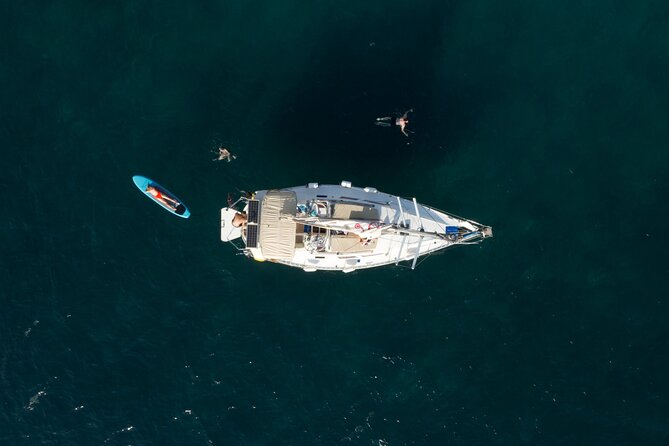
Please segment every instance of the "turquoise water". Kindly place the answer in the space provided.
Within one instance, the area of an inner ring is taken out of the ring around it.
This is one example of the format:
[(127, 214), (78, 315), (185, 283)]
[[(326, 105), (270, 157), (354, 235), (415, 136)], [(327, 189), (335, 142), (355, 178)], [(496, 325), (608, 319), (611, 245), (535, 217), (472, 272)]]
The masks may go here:
[[(157, 2), (14, 2), (2, 6), (0, 139), (3, 149), (0, 279), (0, 443), (13, 445), (292, 444), (458, 445), (489, 444), (669, 444), (669, 363), (667, 235), (669, 76), (669, 6), (663, 2), (498, 2), (475, 0), (343, 3), (282, 1), (188, 4)], [(427, 259), (417, 270), (385, 268), (348, 274), (316, 273), (248, 261), (218, 240), (219, 212), (228, 191), (344, 181), (408, 197), (493, 226), (496, 237), (478, 246), (456, 249)], [(135, 173), (151, 177), (185, 200), (194, 215), (188, 220), (176, 219), (141, 195), (130, 180)], [(411, 137), (374, 125), (375, 118), (413, 108)], [(214, 163), (212, 150), (223, 143), (239, 156), (234, 163)]]

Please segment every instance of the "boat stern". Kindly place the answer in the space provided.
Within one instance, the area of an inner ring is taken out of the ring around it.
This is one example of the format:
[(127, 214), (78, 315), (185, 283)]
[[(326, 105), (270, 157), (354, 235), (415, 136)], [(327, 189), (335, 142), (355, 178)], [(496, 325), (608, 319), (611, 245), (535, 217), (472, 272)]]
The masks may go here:
[(221, 241), (226, 242), (236, 239), (241, 237), (242, 233), (242, 228), (233, 226), (232, 222), (235, 215), (237, 211), (233, 209), (225, 207), (221, 209), (221, 231), (220, 233)]

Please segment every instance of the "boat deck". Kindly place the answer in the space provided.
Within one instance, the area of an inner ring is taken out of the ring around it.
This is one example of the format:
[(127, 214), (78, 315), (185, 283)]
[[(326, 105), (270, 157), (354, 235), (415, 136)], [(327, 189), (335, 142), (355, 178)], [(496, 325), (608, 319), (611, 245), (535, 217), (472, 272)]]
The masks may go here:
[[(253, 256), (260, 260), (269, 260), (301, 268), (306, 271), (325, 270), (341, 270), (345, 272), (406, 261), (414, 261), (420, 256), (434, 252), (462, 242), (462, 240), (450, 239), (446, 236), (449, 229), (457, 228), (461, 231), (473, 232), (479, 229), (476, 223), (456, 217), (410, 200), (379, 192), (372, 188), (358, 188), (335, 185), (323, 185), (315, 187), (310, 185), (280, 190), (295, 192), (297, 209), (312, 213), (307, 215), (335, 219), (376, 221), (384, 225), (393, 225), (394, 229), (375, 238), (364, 240), (357, 234), (298, 223), (295, 227), (295, 247), (290, 257), (267, 257), (263, 249), (250, 249)], [(258, 191), (255, 198), (262, 201), (268, 191)], [(429, 236), (434, 233), (445, 235), (441, 237)]]

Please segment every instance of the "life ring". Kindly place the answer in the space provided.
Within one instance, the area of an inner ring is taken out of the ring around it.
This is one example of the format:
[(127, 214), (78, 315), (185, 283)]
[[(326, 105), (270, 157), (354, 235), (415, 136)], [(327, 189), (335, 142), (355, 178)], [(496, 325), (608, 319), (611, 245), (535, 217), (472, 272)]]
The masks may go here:
[(361, 224), (360, 223), (356, 223), (355, 225), (355, 229), (358, 230), (362, 231), (363, 229)]

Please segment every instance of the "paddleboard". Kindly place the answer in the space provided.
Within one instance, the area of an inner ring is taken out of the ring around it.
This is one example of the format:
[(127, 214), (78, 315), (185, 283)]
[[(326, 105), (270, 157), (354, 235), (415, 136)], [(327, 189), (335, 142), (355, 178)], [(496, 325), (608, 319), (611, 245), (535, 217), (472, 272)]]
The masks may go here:
[[(148, 178), (138, 175), (133, 176), (133, 181), (137, 188), (153, 201), (169, 212), (181, 218), (189, 218), (190, 212), (180, 199), (159, 184)], [(149, 192), (149, 187), (153, 187), (159, 194), (160, 199)]]

